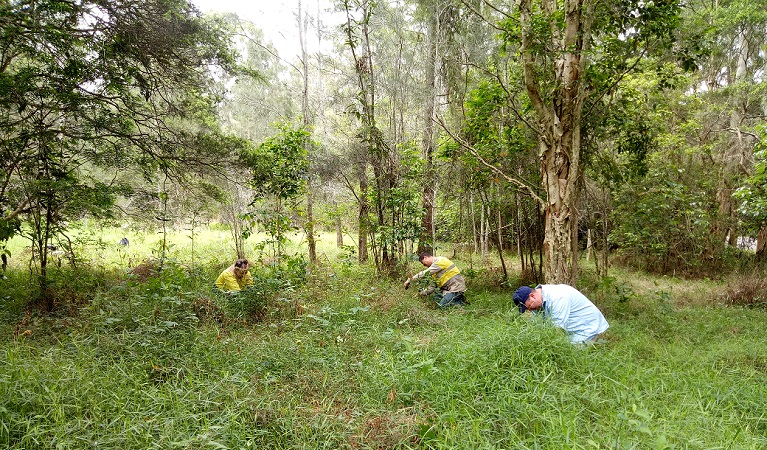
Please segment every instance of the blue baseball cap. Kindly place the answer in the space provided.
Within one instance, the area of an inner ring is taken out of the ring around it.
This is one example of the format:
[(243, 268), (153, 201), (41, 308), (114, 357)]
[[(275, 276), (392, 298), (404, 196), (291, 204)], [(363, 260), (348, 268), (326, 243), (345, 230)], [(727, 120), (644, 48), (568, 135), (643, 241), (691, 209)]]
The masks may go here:
[(533, 289), (528, 286), (521, 286), (514, 292), (513, 297), (514, 302), (518, 307), (520, 314), (525, 312), (526, 310), (525, 302), (529, 296)]

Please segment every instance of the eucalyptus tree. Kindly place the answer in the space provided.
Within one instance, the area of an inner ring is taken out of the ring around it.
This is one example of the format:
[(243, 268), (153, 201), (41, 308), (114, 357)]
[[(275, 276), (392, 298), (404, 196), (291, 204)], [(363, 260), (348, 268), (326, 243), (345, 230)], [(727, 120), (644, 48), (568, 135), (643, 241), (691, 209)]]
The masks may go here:
[(424, 167), (423, 171), (422, 216), (418, 251), (432, 249), (435, 238), (435, 219), (436, 193), (439, 180), (434, 158), (439, 135), (435, 128), (438, 122), (437, 118), (446, 115), (442, 104), (447, 104), (455, 110), (461, 100), (456, 101), (456, 95), (462, 54), (466, 53), (457, 42), (462, 35), (466, 35), (471, 22), (460, 16), (460, 3), (454, 0), (416, 0), (415, 20), (422, 23), (425, 29), (424, 44), (421, 51), (423, 85), (422, 89), (426, 94), (421, 101), (423, 105), (423, 119), (421, 135), (421, 144)]
[[(424, 163), (423, 217), (420, 241), (427, 246), (433, 235), (435, 217), (430, 214), (436, 202), (435, 188), (439, 185), (442, 217), (458, 220), (450, 239), (460, 241), (467, 239), (464, 229), (468, 226), (468, 234), (474, 237), (475, 251), (481, 251), (486, 258), (491, 238), (490, 217), (494, 217), (495, 226), (492, 234), (500, 251), (506, 239), (502, 234), (507, 225), (501, 224), (505, 220), (501, 211), (505, 206), (514, 202), (506, 195), (497, 199), (500, 183), (475, 184), (477, 172), (486, 168), (470, 155), (452, 158), (460, 154), (444, 146), (447, 136), (471, 146), (482, 132), (475, 133), (472, 129), (477, 125), (468, 125), (482, 108), (479, 104), (488, 90), (480, 86), (487, 82), (499, 84), (497, 78), (506, 78), (510, 73), (493, 73), (492, 69), (501, 66), (496, 60), (504, 60), (502, 55), (494, 54), (497, 49), (493, 36), (498, 30), (488, 27), (483, 14), (488, 7), (480, 1), (440, 0), (418, 0), (414, 16), (424, 29), (424, 43), (421, 52), (424, 92), (429, 94), (423, 98), (422, 146)], [(486, 116), (492, 124), (487, 123), (487, 128), (493, 134), (511, 125), (513, 121)], [(490, 100), (489, 105), (508, 117), (509, 109)], [(499, 140), (493, 151), (497, 154), (510, 152)], [(447, 207), (458, 207), (458, 216), (448, 214)], [(484, 174), (489, 181), (498, 176)], [(479, 153), (489, 151), (489, 146), (485, 146)], [(478, 193), (472, 189), (482, 186)], [(434, 124), (441, 125), (435, 132)]]
[(715, 2), (690, 2), (685, 10), (686, 32), (698, 36), (708, 57), (699, 62), (698, 76), (693, 80), (693, 97), (702, 101), (691, 103), (698, 108), (688, 112), (690, 129), (699, 130), (697, 134), (687, 133), (690, 145), (716, 166), (718, 217), (714, 218), (711, 230), (718, 243), (728, 242), (735, 246), (739, 232), (737, 205), (732, 193), (751, 172), (754, 147), (760, 140), (755, 128), (763, 122), (765, 114), (764, 72), (767, 67), (763, 44), (767, 39), (767, 1), (730, 0)]
[(287, 74), (300, 72), (300, 68), (287, 61), (279, 54), (273, 44), (267, 41), (262, 30), (252, 23), (232, 14), (228, 14), (221, 16), (210, 16), (211, 18), (225, 22), (232, 31), (233, 45), (240, 49), (238, 63), (259, 75), (257, 76), (235, 78), (227, 96), (223, 98), (218, 107), (219, 113), (222, 117), (222, 123), (230, 132), (253, 142), (260, 142), (274, 134), (275, 128), (271, 124), (292, 121), (299, 112), (293, 97), (294, 86)]
[[(430, 36), (429, 27), (420, 16), (428, 16), (432, 11), (424, 13), (407, 2), (390, 2), (386, 7), (378, 6), (375, 25), (371, 31), (378, 70), (376, 79), (378, 92), (377, 113), (382, 133), (390, 147), (386, 164), (393, 167), (389, 171), (390, 181), (376, 197), (381, 197), (385, 204), (388, 220), (379, 225), (379, 241), (390, 242), (394, 252), (405, 253), (410, 245), (418, 241), (419, 250), (431, 249), (435, 227), (433, 221), (435, 205), (434, 194), (439, 182), (432, 155), (435, 150), (436, 139), (434, 114), (442, 91), (438, 77), (440, 58), (427, 56), (437, 49), (436, 36)], [(421, 158), (413, 159), (413, 152), (420, 148)]]
[[(302, 121), (304, 129), (308, 129), (312, 127), (313, 122), (309, 108), (309, 61), (307, 47), (308, 15), (302, 6), (302, 2), (299, 0), (298, 7), (298, 18), (299, 38), (301, 50), (302, 76), (302, 84), (303, 86), (301, 98)], [(307, 238), (308, 250), (310, 262), (317, 263), (315, 231), (314, 220), (314, 195), (312, 187), (312, 181), (311, 176), (307, 180), (307, 186), (306, 197), (307, 195), (306, 212), (307, 218), (305, 227)], [(309, 149), (309, 140), (308, 137), (304, 139), (304, 147), (308, 155)]]
[[(584, 114), (588, 114), (632, 72), (637, 70), (644, 57), (667, 50), (673, 41), (673, 32), (678, 23), (679, 6), (676, 0), (653, 2), (625, 1), (584, 1), (520, 0), (512, 4), (486, 0), (484, 12), (474, 8), (475, 13), (484, 15), (501, 31), (503, 52), (519, 55), (517, 62), (524, 76), (522, 84), (509, 87), (509, 93), (523, 91), (533, 116), (517, 106), (513, 112), (537, 134), (541, 179), (544, 195), (539, 197), (525, 181), (506, 174), (509, 180), (529, 192), (539, 202), (545, 216), (544, 260), (544, 277), (548, 283), (573, 283), (577, 272), (577, 243), (578, 203), (583, 173), (581, 150)], [(499, 14), (502, 20), (493, 20)]]
[(437, 111), (437, 106), (439, 87), (438, 68), (441, 62), (441, 54), (438, 50), (438, 44), (442, 14), (441, 13), (445, 2), (433, 1), (421, 1), (417, 3), (422, 12), (426, 26), (424, 69), (424, 87), (427, 94), (423, 102), (424, 106), (423, 113), (422, 151), (424, 163), (424, 177), (422, 201), (422, 217), (418, 248), (419, 253), (427, 250), (432, 251), (435, 239), (435, 230), (434, 215), (436, 203), (436, 173), (434, 169), (434, 157), (436, 141), (435, 136), (435, 115)]
[[(410, 214), (397, 214), (397, 206), (404, 203), (396, 197), (405, 192), (401, 189), (401, 173), (399, 147), (406, 144), (402, 120), (396, 120), (397, 106), (405, 98), (390, 91), (388, 96), (381, 95), (383, 65), (374, 56), (374, 49), (385, 46), (384, 41), (373, 41), (374, 18), (385, 10), (385, 5), (370, 0), (342, 0), (339, 5), (346, 15), (346, 23), (342, 26), (346, 36), (346, 44), (350, 52), (357, 84), (356, 102), (350, 108), (360, 123), (358, 137), (360, 148), (357, 159), (357, 176), (359, 183), (360, 259), (364, 258), (362, 239), (368, 235), (373, 246), (376, 265), (380, 272), (392, 269), (397, 260), (403, 229), (401, 219), (410, 218)], [(388, 106), (391, 113), (388, 129), (383, 127), (378, 106), (382, 103)], [(372, 170), (372, 187), (367, 172), (369, 166)], [(371, 205), (373, 221), (367, 215)], [(397, 38), (395, 45), (402, 45), (403, 41)], [(395, 77), (401, 72), (393, 71)]]
[[(212, 107), (219, 97), (209, 68), (218, 67), (222, 74), (235, 70), (234, 59), (220, 24), (203, 20), (186, 0), (101, 0), (74, 2), (18, 0), (0, 3), (0, 20), (2, 24), (0, 64), (0, 151), (3, 155), (0, 177), (0, 229), (26, 229), (39, 257), (41, 292), (47, 296), (47, 250), (52, 239), (66, 231), (66, 221), (91, 214), (108, 215), (117, 194), (129, 192), (130, 180), (120, 177), (132, 173), (151, 179), (160, 171), (181, 182), (185, 173), (215, 171), (221, 160), (242, 143), (217, 133)], [(49, 295), (46, 306), (54, 306)]]
[[(266, 40), (263, 31), (254, 24), (232, 14), (227, 14), (219, 17), (233, 30), (234, 45), (241, 49), (238, 63), (259, 75), (254, 77), (236, 77), (227, 95), (218, 106), (222, 124), (227, 131), (255, 143), (263, 142), (280, 130), (272, 124), (288, 122), (293, 119), (297, 112), (292, 92), (294, 87), (286, 72), (300, 70), (280, 56), (274, 46)], [(249, 186), (251, 177), (250, 169), (245, 165), (232, 164), (216, 180), (226, 194), (222, 203), (221, 217), (230, 227), (238, 258), (245, 258), (244, 236), (252, 232), (251, 225), (244, 222), (242, 218), (249, 214), (249, 207), (256, 194)], [(224, 78), (223, 82), (232, 81)]]
[[(373, 182), (370, 196), (374, 211), (375, 250), (380, 251), (383, 268), (388, 268), (417, 241), (420, 249), (431, 248), (435, 228), (432, 217), (435, 208), (434, 191), (440, 177), (431, 158), (436, 146), (437, 134), (434, 130), (438, 102), (444, 98), (444, 82), (437, 80), (447, 78), (440, 57), (429, 58), (427, 44), (436, 52), (438, 36), (429, 36), (427, 21), (431, 11), (421, 11), (409, 2), (376, 3), (370, 21), (369, 34), (375, 67), (375, 114), (376, 126), (382, 138), (378, 147), (369, 147), (368, 154), (373, 177)], [(413, 158), (416, 150), (421, 154), (422, 158)]]

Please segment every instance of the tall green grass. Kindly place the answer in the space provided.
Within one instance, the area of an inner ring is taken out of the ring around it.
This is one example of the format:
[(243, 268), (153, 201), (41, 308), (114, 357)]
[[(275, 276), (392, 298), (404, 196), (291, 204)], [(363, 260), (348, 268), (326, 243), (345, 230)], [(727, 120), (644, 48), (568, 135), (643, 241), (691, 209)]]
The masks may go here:
[[(29, 311), (25, 315), (6, 313), (0, 345), (0, 447), (14, 449), (94, 448), (145, 449), (263, 448), (268, 449), (364, 448), (549, 449), (758, 449), (767, 447), (767, 338), (762, 331), (767, 314), (759, 309), (727, 307), (700, 299), (693, 307), (676, 304), (677, 280), (642, 280), (635, 274), (616, 271), (613, 280), (582, 279), (581, 287), (602, 308), (611, 324), (604, 343), (581, 347), (571, 345), (562, 332), (530, 317), (517, 315), (511, 302), (511, 290), (488, 282), (482, 267), (470, 281), (469, 306), (442, 311), (402, 288), (401, 281), (379, 278), (372, 268), (346, 264), (343, 253), (328, 247), (321, 266), (311, 268), (305, 285), (270, 298), (269, 313), (260, 320), (220, 320), (221, 316), (199, 313), (199, 304), (217, 304), (209, 285), (231, 258), (219, 256), (219, 241), (212, 247), (199, 246), (199, 259), (192, 265), (180, 249), (171, 262), (144, 282), (105, 262), (100, 270), (109, 275), (91, 286), (86, 301), (52, 315)], [(25, 277), (16, 269), (11, 280), (14, 287)]]

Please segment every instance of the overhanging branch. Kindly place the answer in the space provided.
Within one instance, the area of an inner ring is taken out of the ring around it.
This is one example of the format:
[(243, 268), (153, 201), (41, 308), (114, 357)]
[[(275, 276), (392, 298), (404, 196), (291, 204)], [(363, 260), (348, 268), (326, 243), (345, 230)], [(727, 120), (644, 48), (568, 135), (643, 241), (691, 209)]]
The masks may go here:
[(448, 134), (448, 135), (460, 145), (467, 150), (485, 166), (495, 173), (497, 174), (510, 183), (516, 186), (521, 190), (525, 192), (534, 199), (541, 205), (545, 205), (545, 201), (539, 196), (535, 192), (532, 187), (522, 181), (513, 177), (511, 177), (494, 165), (489, 163), (480, 155), (478, 151), (465, 141), (451, 132), (443, 121), (438, 117), (433, 120)]

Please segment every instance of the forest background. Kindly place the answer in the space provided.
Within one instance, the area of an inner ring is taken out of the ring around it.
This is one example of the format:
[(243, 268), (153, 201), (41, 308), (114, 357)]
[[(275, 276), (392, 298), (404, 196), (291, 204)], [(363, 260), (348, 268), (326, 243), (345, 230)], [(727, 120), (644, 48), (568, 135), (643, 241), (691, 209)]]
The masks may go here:
[[(202, 15), (184, 0), (124, 0), (110, 1), (8, 0), (0, 3), (0, 168), (0, 240), (4, 339), (0, 441), (16, 448), (75, 446), (116, 433), (108, 417), (117, 411), (128, 434), (114, 446), (143, 448), (155, 438), (165, 446), (346, 446), (454, 446), (468, 438), (488, 447), (537, 442), (549, 446), (629, 448), (640, 441), (661, 449), (689, 445), (702, 430), (721, 426), (724, 437), (700, 438), (699, 448), (722, 444), (757, 449), (766, 421), (761, 384), (767, 359), (757, 330), (765, 298), (764, 254), (767, 241), (767, 172), (765, 66), (766, 5), (762, 2), (592, 2), (435, 0), (389, 1), (338, 0), (331, 6), (337, 23), (323, 23), (325, 2), (297, 2), (294, 16), (301, 52), (296, 59), (278, 53), (255, 24), (231, 15)], [(587, 292), (613, 323), (612, 347), (577, 353), (552, 334), (511, 318), (508, 301), (515, 286), (539, 282), (569, 283)], [(425, 249), (453, 258), (462, 266), (476, 294), (464, 323), (460, 312), (433, 319), (435, 311), (395, 290), (418, 265), (413, 255)], [(214, 372), (231, 363), (226, 339), (251, 356), (227, 389), (252, 376), (261, 381), (214, 402), (231, 414), (229, 427), (209, 422), (213, 410), (170, 400), (174, 391), (210, 382), (181, 355), (225, 348), (224, 354), (205, 354)], [(255, 263), (256, 290), (239, 298), (220, 297), (209, 290), (212, 279), (237, 256)], [(688, 397), (661, 372), (626, 381), (650, 357), (629, 358), (615, 385), (604, 385), (608, 363), (620, 368), (621, 355), (648, 352), (699, 390)], [(138, 384), (65, 395), (91, 367), (90, 359)], [(340, 390), (318, 400), (300, 396), (319, 387), (300, 375), (306, 368)], [(447, 364), (470, 390), (452, 397), (437, 380)], [(556, 379), (568, 392), (525, 391), (524, 377)], [(742, 324), (719, 318), (711, 307), (744, 306)], [(362, 376), (355, 370), (384, 354), (391, 368)], [(451, 351), (449, 329), (468, 337), (472, 326), (480, 337)], [(286, 346), (309, 349), (312, 357), (274, 361)], [(148, 385), (169, 410), (148, 412), (158, 404), (134, 397)], [(284, 405), (269, 387), (276, 379), (296, 390)], [(139, 404), (134, 416), (108, 397), (109, 390)], [(327, 413), (324, 426), (300, 412), (307, 403)], [(256, 394), (265, 399), (238, 417), (235, 405)], [(696, 345), (703, 354), (691, 368), (678, 359)], [(600, 379), (590, 397), (572, 378)], [(716, 343), (727, 338), (740, 342), (739, 351), (727, 355)], [(657, 348), (688, 333), (673, 356)], [(173, 410), (191, 421), (189, 430), (169, 422)], [(263, 433), (245, 436), (233, 430), (254, 422)], [(516, 421), (516, 414), (543, 414), (532, 426)], [(655, 383), (672, 393), (664, 399), (641, 385)], [(339, 393), (352, 379), (360, 385), (355, 397)], [(489, 393), (488, 378), (503, 378), (507, 383)], [(127, 366), (101, 353), (111, 345)], [(492, 407), (479, 413), (478, 399), (486, 394)], [(463, 360), (478, 352), (486, 365)], [(276, 331), (275, 341), (251, 342)], [(108, 434), (88, 429), (94, 419)], [(682, 278), (684, 295), (671, 295)], [(572, 397), (591, 398), (578, 408)], [(479, 416), (454, 404), (456, 397)], [(511, 366), (524, 375), (508, 379)], [(588, 352), (601, 353), (594, 367)]]

